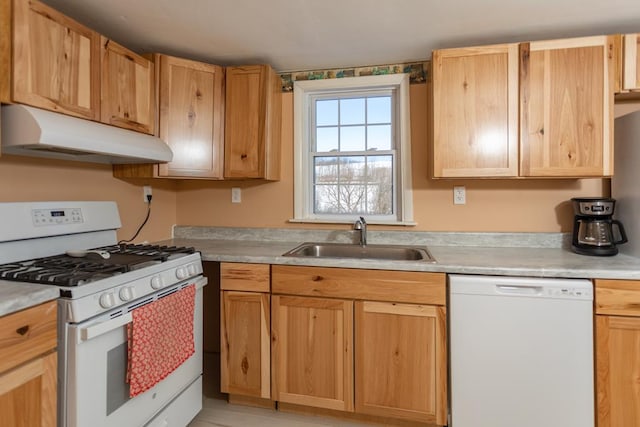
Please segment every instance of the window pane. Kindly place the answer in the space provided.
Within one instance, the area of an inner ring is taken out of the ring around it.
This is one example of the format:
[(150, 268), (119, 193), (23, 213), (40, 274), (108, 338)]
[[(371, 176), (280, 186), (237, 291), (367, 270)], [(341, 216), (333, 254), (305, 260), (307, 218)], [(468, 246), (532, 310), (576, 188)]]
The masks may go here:
[(370, 185), (367, 187), (368, 191), (367, 196), (367, 214), (384, 215), (389, 215), (393, 214), (393, 196), (392, 185), (388, 184), (383, 184), (381, 185)]
[(359, 124), (365, 124), (365, 98), (359, 98), (357, 99), (340, 99), (340, 125)]
[(376, 125), (372, 126), (367, 126), (367, 149), (388, 150), (392, 149), (391, 132), (391, 125)]
[(368, 183), (387, 184), (391, 185), (393, 182), (393, 163), (391, 154), (384, 156), (368, 156), (367, 159)]
[(338, 180), (338, 157), (314, 157), (314, 183), (317, 184), (337, 184)]
[(314, 203), (314, 213), (323, 214), (321, 213), (332, 214), (340, 213), (339, 194), (338, 185), (314, 185), (315, 192)]
[(340, 211), (343, 213), (365, 213), (366, 199), (366, 186), (362, 185), (342, 185), (339, 187), (340, 191)]
[(340, 151), (365, 151), (365, 126), (351, 126), (349, 127), (340, 127)]
[(361, 183), (365, 182), (366, 173), (365, 160), (365, 156), (345, 156), (340, 158), (339, 181), (342, 184), (357, 183)]
[(339, 147), (338, 140), (338, 127), (329, 127), (325, 128), (316, 128), (316, 145), (315, 152), (329, 152), (333, 150), (337, 151)]
[(384, 97), (375, 97), (367, 99), (367, 123), (371, 124), (374, 123), (391, 123), (391, 96), (386, 96)]
[(338, 100), (316, 100), (316, 126), (334, 125), (338, 125)]

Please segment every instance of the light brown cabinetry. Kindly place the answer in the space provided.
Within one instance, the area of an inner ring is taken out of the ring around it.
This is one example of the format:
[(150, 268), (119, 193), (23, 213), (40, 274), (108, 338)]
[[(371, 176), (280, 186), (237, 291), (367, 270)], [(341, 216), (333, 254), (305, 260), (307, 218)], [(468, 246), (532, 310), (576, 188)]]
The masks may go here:
[(640, 370), (640, 308), (640, 281), (604, 280), (595, 280), (596, 293), (595, 297), (596, 315), (596, 382), (597, 404), (597, 427), (631, 427), (640, 425), (640, 389), (638, 385), (638, 374)]
[(518, 175), (518, 44), (504, 44), (491, 46), (438, 50), (433, 52), (432, 63), (433, 97), (433, 173), (435, 177), (514, 177)]
[(224, 71), (222, 67), (158, 54), (155, 61), (159, 69), (159, 110), (160, 138), (170, 146), (174, 154), (173, 161), (159, 165), (158, 177), (169, 177), (223, 179), (224, 141)]
[(36, 0), (1, 0), (0, 5), (0, 36), (7, 41), (0, 44), (0, 101), (21, 103), (66, 114), (98, 121), (100, 116), (100, 35), (95, 32)]
[(622, 88), (621, 86), (622, 91), (640, 91), (640, 41), (639, 34), (625, 34), (623, 37), (623, 47)]
[(446, 424), (447, 405), (446, 354), (446, 287), (444, 274), (392, 271), (289, 266), (272, 266), (272, 315), (273, 399), (294, 404), (356, 412), (360, 414), (404, 419), (442, 425)]
[(269, 264), (244, 264), (222, 263), (220, 267), (221, 309), (221, 388), (222, 392), (238, 395), (270, 399), (271, 392), (270, 351), (270, 325)]
[(1, 425), (16, 426), (56, 426), (56, 404), (57, 355), (55, 351), (56, 343), (56, 302), (52, 301), (0, 318), (0, 413), (2, 417)]
[(355, 347), (356, 411), (362, 413), (381, 416), (403, 418), (441, 424), (447, 424), (442, 408), (446, 408), (446, 395), (440, 391), (446, 390), (447, 378), (446, 361), (446, 312), (444, 307), (423, 305), (364, 301), (356, 301), (355, 306)]
[(229, 179), (258, 178), (268, 180), (280, 180), (281, 92), (281, 80), (269, 65), (250, 66), (228, 67), (226, 71), (225, 132), (225, 146), (224, 177)]
[(154, 64), (149, 60), (137, 54), (109, 39), (101, 36), (101, 121), (104, 123), (153, 135), (155, 131), (155, 107)]
[(617, 36), (598, 36), (593, 37), (523, 43), (519, 45), (518, 64), (514, 65), (514, 45), (505, 45), (435, 51), (433, 55), (433, 177), (593, 177), (610, 176), (613, 172), (613, 103)]
[(272, 301), (273, 365), (273, 399), (281, 402), (344, 411), (353, 411), (354, 394), (353, 359), (353, 302), (345, 300), (274, 295)]
[(613, 173), (613, 112), (615, 71), (614, 36), (593, 37), (525, 43), (520, 46), (521, 175), (536, 177), (565, 177), (608, 176)]

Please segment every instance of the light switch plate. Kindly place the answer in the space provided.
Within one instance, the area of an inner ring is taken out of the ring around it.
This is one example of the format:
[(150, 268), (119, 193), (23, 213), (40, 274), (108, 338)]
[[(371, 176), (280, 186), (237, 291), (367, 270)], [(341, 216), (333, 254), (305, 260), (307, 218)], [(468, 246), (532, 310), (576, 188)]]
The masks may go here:
[(241, 188), (239, 188), (235, 187), (231, 189), (231, 202), (234, 203), (241, 203)]

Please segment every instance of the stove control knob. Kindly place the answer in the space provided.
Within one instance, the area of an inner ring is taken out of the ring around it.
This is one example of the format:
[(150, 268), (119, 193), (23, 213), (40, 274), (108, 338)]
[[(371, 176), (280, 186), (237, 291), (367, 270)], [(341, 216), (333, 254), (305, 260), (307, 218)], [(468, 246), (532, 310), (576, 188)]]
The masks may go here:
[(176, 270), (176, 277), (181, 280), (187, 278), (188, 276), (188, 271), (186, 267), (178, 267)]
[(187, 268), (190, 276), (195, 276), (197, 272), (196, 266), (193, 264), (189, 264)]
[(161, 276), (153, 276), (151, 280), (151, 287), (154, 289), (159, 289), (163, 287), (163, 281)]
[(135, 295), (134, 288), (130, 287), (124, 287), (119, 291), (119, 295), (120, 299), (124, 301), (128, 301), (132, 299)]
[(115, 295), (112, 293), (105, 293), (100, 296), (99, 301), (100, 306), (104, 308), (110, 308), (114, 306), (115, 304)]

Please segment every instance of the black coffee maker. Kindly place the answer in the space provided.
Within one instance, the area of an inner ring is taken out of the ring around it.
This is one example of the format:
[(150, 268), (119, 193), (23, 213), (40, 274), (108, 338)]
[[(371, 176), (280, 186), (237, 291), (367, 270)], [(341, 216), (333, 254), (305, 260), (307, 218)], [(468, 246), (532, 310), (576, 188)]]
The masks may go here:
[(572, 250), (577, 254), (600, 256), (611, 256), (619, 253), (616, 245), (627, 242), (627, 237), (623, 226), (619, 221), (612, 219), (615, 206), (615, 199), (609, 198), (572, 198), (575, 216), (574, 221), (572, 243)]

